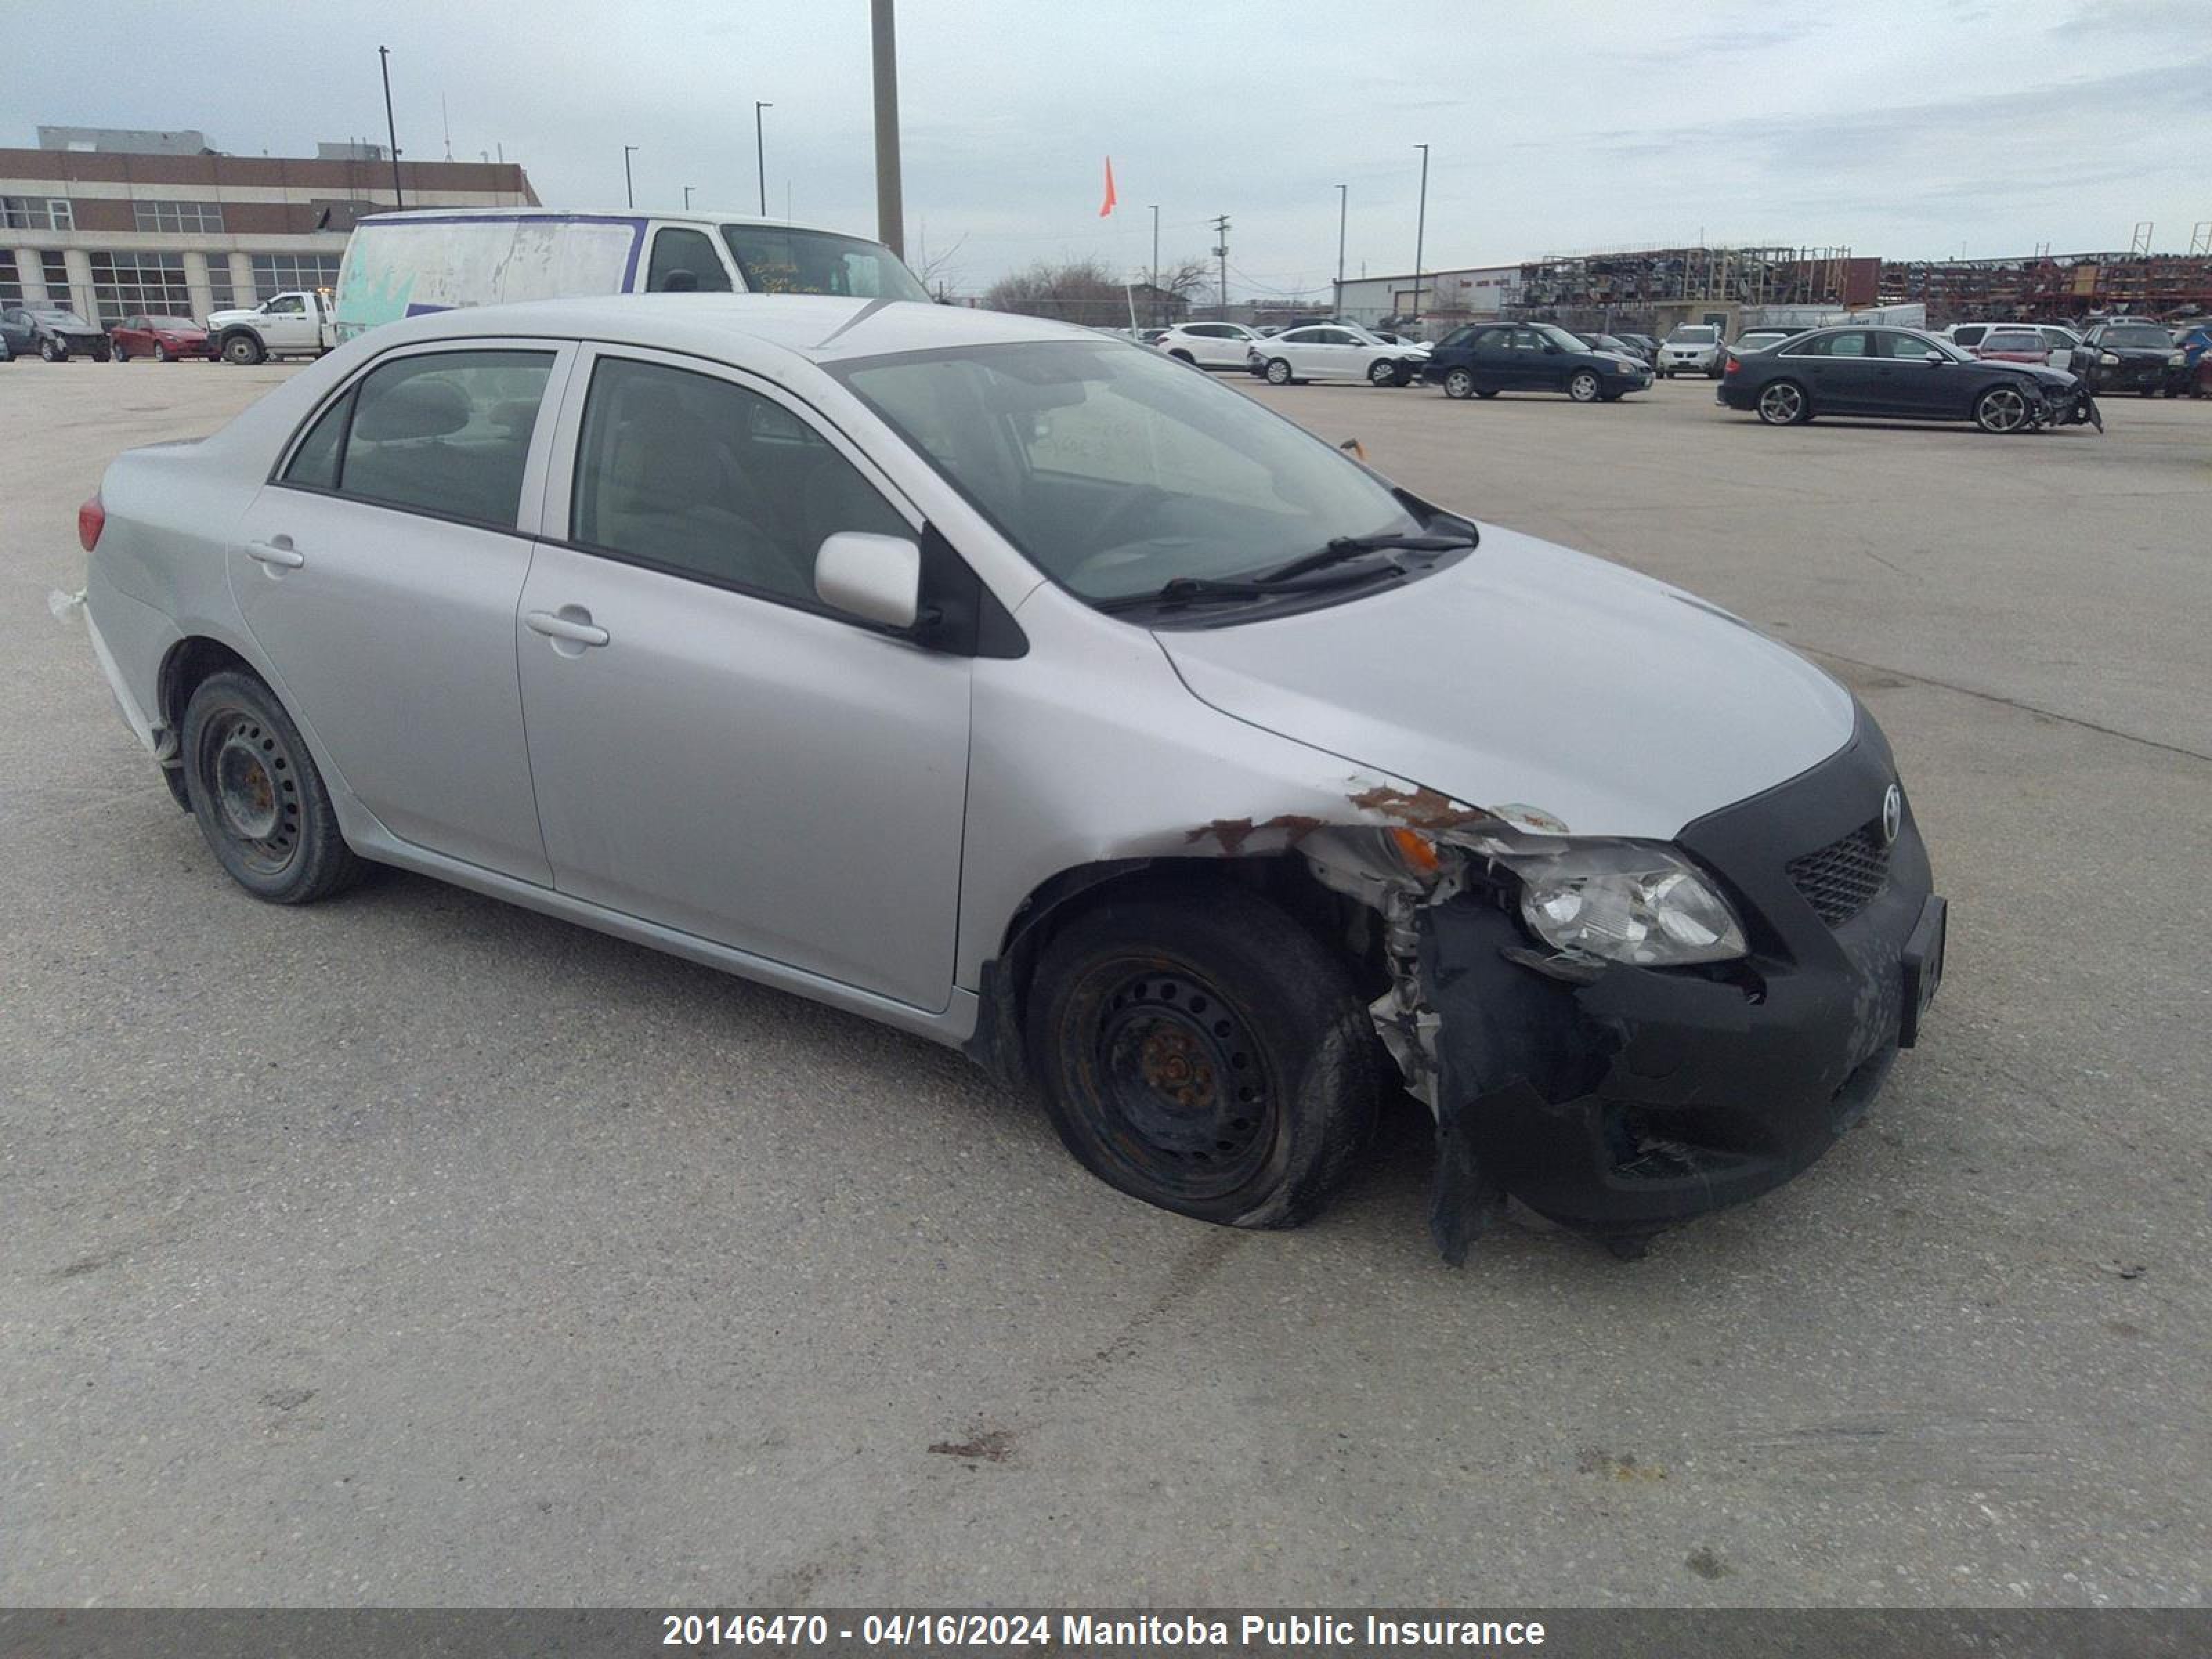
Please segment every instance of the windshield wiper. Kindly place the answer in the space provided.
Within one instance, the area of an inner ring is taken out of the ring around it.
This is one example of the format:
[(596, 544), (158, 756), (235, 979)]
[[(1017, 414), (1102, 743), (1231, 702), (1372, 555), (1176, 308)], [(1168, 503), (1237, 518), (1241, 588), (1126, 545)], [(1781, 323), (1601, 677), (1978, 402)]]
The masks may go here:
[(1403, 568), (1392, 563), (1383, 570), (1364, 570), (1318, 581), (1285, 581), (1275, 572), (1252, 578), (1214, 578), (1176, 576), (1155, 590), (1094, 601), (1095, 609), (1109, 612), (1152, 606), (1219, 600), (1274, 598), (1357, 586), (1380, 575), (1403, 575)]
[(1395, 531), (1361, 536), (1335, 538), (1322, 547), (1249, 580), (1256, 583), (1274, 584), (1377, 551), (1446, 552), (1476, 546), (1474, 536)]

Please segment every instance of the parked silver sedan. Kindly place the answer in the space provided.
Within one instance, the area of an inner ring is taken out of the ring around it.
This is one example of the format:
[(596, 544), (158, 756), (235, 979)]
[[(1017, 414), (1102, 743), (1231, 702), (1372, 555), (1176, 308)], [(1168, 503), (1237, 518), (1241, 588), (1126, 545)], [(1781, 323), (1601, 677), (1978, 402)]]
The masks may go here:
[(1181, 1213), (1248, 1227), (1306, 1219), (1352, 1166), (1386, 1087), (1410, 1089), (1437, 1120), (1437, 1240), (1455, 1260), (1505, 1194), (1619, 1245), (1793, 1175), (1863, 1110), (1941, 975), (1943, 909), (1882, 734), (1844, 690), (1803, 659), (1683, 592), (1427, 503), (1237, 393), (1146, 349), (1033, 319), (915, 303), (681, 295), (467, 309), (380, 327), (298, 374), (210, 438), (123, 454), (80, 516), (94, 646), (126, 719), (237, 884), (276, 903), (329, 897), (377, 862), (418, 871), (926, 1034), (1036, 1091), (1074, 1155), (1116, 1187)]

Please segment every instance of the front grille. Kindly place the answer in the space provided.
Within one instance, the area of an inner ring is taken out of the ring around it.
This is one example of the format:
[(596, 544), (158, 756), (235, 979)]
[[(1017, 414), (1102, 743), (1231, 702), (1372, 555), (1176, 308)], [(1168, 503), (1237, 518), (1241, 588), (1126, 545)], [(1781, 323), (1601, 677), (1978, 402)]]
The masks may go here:
[(1790, 861), (1785, 868), (1792, 883), (1828, 927), (1839, 927), (1855, 916), (1878, 895), (1886, 881), (1890, 852), (1882, 835), (1881, 820), (1876, 818), (1825, 847)]

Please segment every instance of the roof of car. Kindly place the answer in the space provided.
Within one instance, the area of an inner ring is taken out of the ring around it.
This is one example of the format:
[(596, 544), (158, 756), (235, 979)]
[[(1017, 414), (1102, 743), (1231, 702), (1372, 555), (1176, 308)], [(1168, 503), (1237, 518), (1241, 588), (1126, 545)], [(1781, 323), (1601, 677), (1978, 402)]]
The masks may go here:
[(1097, 332), (1072, 325), (977, 308), (913, 301), (804, 295), (688, 293), (590, 296), (451, 310), (386, 325), (367, 337), (387, 344), (459, 337), (515, 336), (604, 340), (714, 356), (726, 351), (732, 341), (755, 342), (815, 362), (933, 349), (1042, 340), (1100, 341)]

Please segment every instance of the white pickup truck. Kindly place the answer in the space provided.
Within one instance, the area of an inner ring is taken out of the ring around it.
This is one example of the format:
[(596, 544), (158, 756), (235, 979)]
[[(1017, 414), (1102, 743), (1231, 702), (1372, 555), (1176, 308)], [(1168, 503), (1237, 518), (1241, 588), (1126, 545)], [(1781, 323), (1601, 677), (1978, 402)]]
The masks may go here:
[(255, 364), (274, 356), (319, 356), (334, 348), (337, 342), (334, 306), (329, 295), (316, 289), (279, 293), (255, 307), (216, 311), (207, 319), (207, 331), (213, 348), (228, 362), (242, 365)]

